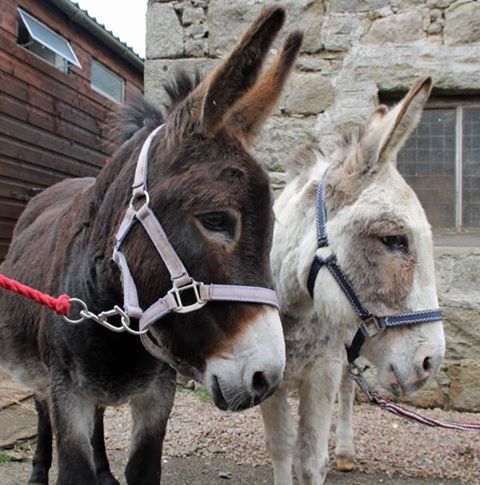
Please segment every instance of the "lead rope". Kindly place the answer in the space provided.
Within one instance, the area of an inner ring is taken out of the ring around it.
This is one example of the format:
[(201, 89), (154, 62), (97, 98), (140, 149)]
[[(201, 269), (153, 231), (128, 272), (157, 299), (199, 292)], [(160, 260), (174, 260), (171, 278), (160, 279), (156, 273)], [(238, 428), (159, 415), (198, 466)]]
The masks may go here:
[(355, 364), (349, 364), (349, 375), (368, 398), (369, 402), (379, 407), (384, 410), (403, 418), (432, 427), (468, 431), (480, 431), (480, 423), (463, 423), (447, 421), (442, 421), (422, 415), (405, 407), (384, 398), (371, 388), (363, 375), (363, 370)]
[(64, 316), (69, 315), (71, 307), (71, 298), (67, 295), (61, 295), (56, 298), (41, 292), (4, 275), (5, 274), (0, 273), (0, 287), (13, 293), (17, 294), (49, 308), (59, 315)]

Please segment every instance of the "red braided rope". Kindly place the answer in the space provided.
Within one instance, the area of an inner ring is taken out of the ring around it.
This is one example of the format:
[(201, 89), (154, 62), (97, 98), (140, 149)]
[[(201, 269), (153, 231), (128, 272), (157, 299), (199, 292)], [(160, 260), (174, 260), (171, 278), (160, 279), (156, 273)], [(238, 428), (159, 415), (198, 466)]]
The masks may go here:
[(67, 316), (70, 312), (70, 297), (67, 295), (62, 295), (56, 298), (41, 292), (23, 284), (0, 273), (0, 288), (2, 288), (32, 300), (51, 309), (59, 315)]

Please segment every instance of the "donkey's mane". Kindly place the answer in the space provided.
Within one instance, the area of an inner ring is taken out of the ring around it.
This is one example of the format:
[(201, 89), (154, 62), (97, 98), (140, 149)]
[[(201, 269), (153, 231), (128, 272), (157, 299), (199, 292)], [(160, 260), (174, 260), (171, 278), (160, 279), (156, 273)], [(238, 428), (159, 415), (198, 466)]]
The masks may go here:
[(340, 132), (339, 138), (336, 144), (337, 148), (338, 149), (345, 153), (356, 146), (362, 139), (365, 133), (365, 124), (352, 126), (344, 129)]
[(132, 101), (121, 106), (114, 115), (111, 123), (110, 134), (110, 139), (115, 143), (120, 145), (127, 141), (136, 133), (144, 127), (152, 130), (156, 127), (165, 122), (166, 115), (193, 91), (200, 82), (200, 76), (197, 70), (192, 76), (183, 70), (178, 70), (175, 77), (163, 83), (163, 87), (168, 97), (168, 102), (161, 108), (146, 100), (143, 95), (136, 95)]

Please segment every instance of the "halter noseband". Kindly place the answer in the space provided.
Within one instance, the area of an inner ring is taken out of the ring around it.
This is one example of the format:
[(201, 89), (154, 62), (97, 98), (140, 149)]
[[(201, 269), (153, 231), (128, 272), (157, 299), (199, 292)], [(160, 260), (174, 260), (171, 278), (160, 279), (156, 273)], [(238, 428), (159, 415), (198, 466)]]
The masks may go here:
[[(425, 310), (385, 316), (372, 315), (360, 301), (349, 279), (337, 263), (336, 255), (332, 254), (324, 259), (316, 255), (312, 263), (306, 285), (313, 300), (315, 282), (321, 267), (326, 266), (346, 296), (360, 320), (358, 329), (350, 346), (346, 348), (349, 365), (359, 357), (360, 350), (366, 339), (378, 334), (388, 327), (396, 327), (438, 321), (442, 319), (442, 315), (440, 309)], [(329, 243), (326, 231), (327, 216), (324, 201), (324, 193), (323, 184), (324, 176), (317, 189), (317, 209), (316, 214), (317, 248), (327, 247)]]
[[(132, 189), (132, 195), (129, 206), (124, 215), (116, 235), (116, 242), (113, 253), (113, 259), (121, 271), (124, 297), (124, 312), (127, 318), (135, 318), (139, 320), (139, 331), (142, 342), (148, 351), (174, 367), (178, 367), (181, 361), (175, 358), (164, 348), (146, 336), (149, 326), (169, 313), (188, 313), (198, 310), (210, 301), (230, 301), (270, 305), (278, 309), (279, 305), (275, 291), (260, 287), (214, 284), (207, 284), (192, 279), (170, 242), (159, 221), (149, 206), (150, 198), (147, 188), (148, 154), (152, 140), (165, 125), (161, 125), (151, 132), (144, 142), (138, 158)], [(172, 288), (162, 297), (145, 310), (140, 307), (137, 289), (125, 257), (121, 250), (122, 243), (136, 222), (141, 224), (150, 238), (171, 276)], [(185, 303), (182, 296), (186, 290), (195, 298), (194, 303)]]

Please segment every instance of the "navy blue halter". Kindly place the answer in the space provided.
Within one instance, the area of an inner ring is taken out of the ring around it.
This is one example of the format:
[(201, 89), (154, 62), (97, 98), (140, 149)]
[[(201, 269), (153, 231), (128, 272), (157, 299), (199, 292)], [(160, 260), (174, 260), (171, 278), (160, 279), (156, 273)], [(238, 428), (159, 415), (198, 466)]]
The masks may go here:
[[(373, 315), (362, 305), (349, 279), (339, 266), (335, 255), (332, 254), (324, 259), (316, 255), (311, 266), (307, 282), (307, 288), (313, 300), (314, 293), (314, 285), (320, 269), (324, 266), (328, 269), (342, 290), (354, 309), (360, 320), (359, 327), (351, 344), (347, 349), (348, 362), (352, 364), (359, 356), (360, 350), (366, 339), (379, 333), (388, 327), (394, 327), (438, 321), (442, 319), (442, 315), (440, 309), (418, 311), (386, 316), (379, 316)], [(324, 201), (324, 193), (322, 181), (317, 188), (317, 216), (316, 220), (317, 232), (317, 248), (328, 246), (328, 239), (326, 231), (326, 223), (327, 219)]]

